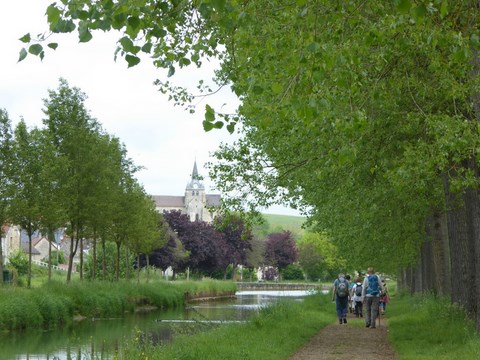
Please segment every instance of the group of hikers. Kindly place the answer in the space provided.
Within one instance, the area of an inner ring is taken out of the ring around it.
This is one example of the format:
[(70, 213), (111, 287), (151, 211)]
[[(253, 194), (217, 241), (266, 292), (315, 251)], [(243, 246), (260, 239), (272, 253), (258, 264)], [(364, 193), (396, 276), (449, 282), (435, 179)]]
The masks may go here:
[(375, 272), (373, 267), (369, 267), (366, 275), (363, 280), (359, 276), (352, 283), (350, 275), (340, 274), (333, 284), (333, 300), (336, 304), (336, 308), (339, 324), (346, 324), (348, 309), (358, 317), (363, 317), (363, 309), (365, 304), (365, 321), (366, 327), (372, 329), (376, 328), (376, 320), (379, 315), (385, 313), (387, 305), (390, 299), (385, 279), (378, 276)]

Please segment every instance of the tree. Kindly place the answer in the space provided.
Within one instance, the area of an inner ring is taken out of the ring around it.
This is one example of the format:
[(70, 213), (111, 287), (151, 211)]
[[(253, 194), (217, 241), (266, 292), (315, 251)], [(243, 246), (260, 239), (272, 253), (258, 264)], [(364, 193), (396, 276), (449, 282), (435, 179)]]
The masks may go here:
[(38, 156), (41, 146), (41, 139), (39, 129), (34, 129), (29, 132), (23, 119), (18, 124), (15, 130), (15, 141), (12, 149), (14, 154), (12, 165), (14, 170), (13, 183), (16, 189), (11, 200), (11, 217), (12, 221), (20, 226), (28, 234), (28, 269), (27, 286), (30, 287), (32, 274), (31, 268), (32, 260), (32, 237), (35, 231), (39, 230), (41, 215), (41, 205), (40, 201), (41, 187), (41, 180), (40, 176), (42, 165), (39, 160)]
[[(60, 84), (57, 91), (49, 91), (49, 98), (44, 101), (45, 108), (44, 112), (47, 117), (44, 121), (45, 128), (50, 134), (58, 156), (64, 159), (65, 169), (59, 175), (58, 181), (62, 194), (62, 205), (66, 212), (66, 216), (68, 220), (67, 233), (72, 238), (69, 255), (67, 282), (71, 279), (73, 260), (78, 249), (78, 245), (82, 246), (85, 235), (87, 219), (91, 205), (88, 196), (95, 181), (90, 170), (92, 166), (97, 160), (95, 139), (98, 135), (99, 127), (98, 123), (90, 117), (84, 103), (87, 96), (77, 88), (70, 88), (66, 80), (60, 78)], [(82, 258), (84, 251), (79, 251)]]
[(329, 241), (327, 235), (323, 233), (318, 233), (306, 232), (297, 244), (298, 252), (298, 261), (309, 279), (315, 281), (320, 279), (325, 280), (334, 279), (338, 273), (347, 271), (347, 260), (341, 256), (336, 246)]
[[(11, 183), (10, 172), (12, 169), (10, 168), (12, 152), (12, 139), (13, 137), (10, 120), (6, 111), (0, 108), (0, 226), (1, 224), (0, 233), (0, 239), (3, 237), (3, 225), (6, 224), (8, 219), (9, 200), (11, 197), (11, 190), (12, 192)], [(3, 276), (4, 257), (2, 245), (0, 240), (0, 274)]]
[(270, 266), (278, 267), (279, 271), (285, 268), (289, 265), (294, 263), (297, 259), (297, 252), (296, 245), (291, 233), (289, 231), (285, 231), (280, 233), (275, 233), (268, 235), (266, 242), (265, 255), (265, 263)]
[[(222, 234), (225, 241), (225, 257), (222, 258), (227, 264), (231, 264), (233, 268), (232, 278), (238, 265), (247, 265), (247, 259), (248, 251), (252, 251), (252, 244), (253, 236), (250, 228), (245, 223), (240, 216), (233, 214), (228, 214), (214, 219), (214, 228)], [(224, 279), (226, 276), (226, 267), (225, 270), (225, 274)]]
[(39, 135), (40, 146), (36, 155), (41, 165), (39, 171), (39, 182), (40, 186), (39, 195), (39, 202), (41, 205), (40, 229), (47, 234), (49, 242), (49, 252), (47, 260), (49, 265), (48, 274), (49, 281), (51, 277), (52, 263), (58, 265), (57, 261), (52, 259), (52, 244), (55, 240), (55, 234), (56, 230), (64, 226), (66, 222), (66, 213), (62, 202), (65, 195), (64, 190), (60, 185), (59, 177), (66, 165), (66, 158), (58, 156), (49, 132), (40, 129)]
[(202, 221), (197, 221), (191, 222), (188, 216), (178, 211), (173, 210), (163, 214), (166, 221), (172, 230), (177, 234), (189, 256), (183, 263), (178, 265), (180, 270), (185, 270), (188, 268), (201, 273), (208, 273), (222, 269), (223, 270), (228, 264), (225, 259), (226, 249), (226, 244), (221, 234), (211, 225)]

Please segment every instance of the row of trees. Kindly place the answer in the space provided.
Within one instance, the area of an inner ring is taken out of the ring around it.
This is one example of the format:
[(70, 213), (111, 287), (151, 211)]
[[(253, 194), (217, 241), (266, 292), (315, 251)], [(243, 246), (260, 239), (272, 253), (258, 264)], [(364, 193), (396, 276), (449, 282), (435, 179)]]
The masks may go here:
[[(49, 98), (44, 100), (44, 127), (28, 129), (22, 118), (13, 130), (6, 110), (0, 110), (0, 224), (18, 224), (28, 236), (29, 271), (27, 284), (31, 285), (31, 270), (32, 236), (40, 230), (51, 242), (55, 241), (53, 232), (63, 227), (70, 240), (67, 281), (71, 281), (73, 260), (78, 251), (80, 259), (79, 268), (80, 278), (83, 278), (84, 239), (91, 239), (93, 258), (99, 253), (105, 259), (105, 245), (107, 241), (115, 243), (117, 251), (117, 278), (120, 259), (120, 248), (124, 246), (135, 254), (148, 252), (164, 243), (167, 239), (158, 227), (158, 214), (152, 201), (133, 176), (137, 169), (126, 155), (126, 150), (118, 139), (105, 133), (98, 122), (90, 116), (84, 105), (86, 95), (76, 88), (70, 88), (65, 80), (61, 80), (57, 90), (49, 92)], [(3, 255), (0, 251), (0, 274), (3, 269)], [(106, 277), (106, 265), (103, 261), (103, 276)], [(101, 246), (101, 251), (97, 251), (97, 241)]]
[[(151, 2), (74, 0), (51, 5), (47, 10), (50, 29), (57, 33), (78, 30), (80, 41), (90, 41), (94, 29), (123, 31), (118, 50), (131, 67), (140, 62), (142, 52), (153, 56), (154, 64), (173, 75), (177, 69), (193, 64), (201, 66), (204, 56), (218, 57), (221, 68), (215, 75), (219, 86), (229, 84), (242, 103), (235, 115), (219, 113), (207, 106), (204, 125), (206, 130), (226, 126), (230, 132), (241, 122), (242, 139), (232, 147), (223, 147), (216, 155), (224, 162), (212, 169), (225, 193), (234, 187), (239, 190), (239, 179), (243, 179), (244, 190), (237, 200), (266, 205), (277, 199), (305, 208), (314, 224), (326, 231), (345, 256), (358, 268), (373, 265), (387, 272), (400, 274), (401, 283), (414, 291), (430, 290), (447, 295), (474, 316), (480, 330), (480, 215), (478, 156), (479, 134), (480, 8), (478, 0), (464, 0), (326, 1), (267, 2), (260, 0), (155, 1)], [(167, 82), (158, 81), (164, 91), (171, 90), (173, 99), (180, 103), (193, 99)], [(29, 44), (32, 53), (44, 56), (44, 49), (27, 36), (21, 39)]]

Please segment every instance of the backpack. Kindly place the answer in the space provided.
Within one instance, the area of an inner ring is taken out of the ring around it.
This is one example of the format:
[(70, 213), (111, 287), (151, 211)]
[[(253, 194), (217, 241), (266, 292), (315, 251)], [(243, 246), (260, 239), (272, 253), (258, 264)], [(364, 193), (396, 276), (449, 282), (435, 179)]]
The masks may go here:
[(363, 287), (364, 286), (360, 285), (357, 284), (355, 288), (355, 294), (357, 297), (361, 297), (362, 295), (362, 291)]
[(367, 294), (375, 296), (379, 295), (380, 291), (380, 289), (379, 280), (377, 275), (370, 275), (366, 278), (368, 279), (368, 283)]
[(348, 290), (348, 285), (346, 281), (344, 280), (339, 280), (336, 289), (336, 293), (338, 297), (343, 297), (341, 298), (348, 296), (349, 291)]

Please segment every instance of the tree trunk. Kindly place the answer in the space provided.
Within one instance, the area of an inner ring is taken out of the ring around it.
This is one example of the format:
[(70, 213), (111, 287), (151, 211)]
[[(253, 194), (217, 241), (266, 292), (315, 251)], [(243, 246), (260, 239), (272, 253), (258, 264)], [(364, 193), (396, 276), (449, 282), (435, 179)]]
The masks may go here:
[[(29, 249), (28, 264), (28, 268), (27, 287), (29, 288), (31, 287), (32, 269), (32, 231), (30, 227), (28, 229), (27, 227), (28, 235), (28, 243)], [(2, 274), (2, 282), (3, 280), (3, 272)]]
[(116, 241), (117, 254), (116, 255), (116, 262), (115, 266), (116, 280), (119, 281), (120, 269), (120, 248), (121, 244), (120, 241)]
[(472, 299), (474, 299), (475, 293), (475, 284), (474, 247), (472, 241), (470, 241), (472, 232), (467, 223), (469, 218), (465, 204), (463, 194), (458, 194), (450, 192), (450, 186), (449, 179), (445, 175), (444, 180), (445, 195), (446, 199), (448, 232), (451, 263), (451, 296), (452, 302), (459, 304), (464, 307), (467, 313), (473, 314), (475, 310)]
[(48, 238), (49, 242), (48, 255), (48, 281), (51, 281), (52, 267), (52, 241), (54, 238), (53, 231), (49, 230), (48, 231)]
[[(468, 309), (474, 318), (477, 330), (480, 330), (480, 274), (477, 273), (480, 271), (480, 199), (477, 188), (468, 188), (464, 195), (467, 217), (469, 248), (472, 251), (470, 272), (472, 286), (469, 287), (473, 290), (468, 294), (469, 298), (467, 300), (469, 304)], [(474, 171), (474, 173), (477, 179), (479, 178), (479, 173), (478, 168), (474, 159), (468, 160), (468, 168)]]
[(107, 269), (106, 268), (106, 242), (104, 236), (102, 238), (102, 279), (105, 280), (106, 278)]
[[(3, 277), (4, 263), (4, 259), (2, 241), (2, 237), (4, 236), (2, 226), (1, 228), (1, 223), (0, 226), (0, 276), (2, 276), (0, 283), (0, 286), (3, 285)], [(5, 247), (7, 247), (7, 242), (6, 233), (5, 236)]]
[[(69, 262), (68, 266), (67, 277), (67, 282), (71, 281), (73, 266), (74, 258), (78, 248), (79, 236), (79, 227), (77, 224), (77, 229), (74, 231), (72, 231), (72, 236), (70, 246)], [(73, 234), (75, 234), (75, 237), (73, 237)]]
[(440, 211), (435, 211), (427, 221), (426, 231), (427, 235), (431, 240), (433, 266), (432, 270), (434, 274), (433, 283), (433, 289), (436, 294), (446, 296), (450, 296), (451, 292), (450, 289), (451, 281), (449, 255), (448, 238), (448, 232), (446, 214)]
[(96, 278), (97, 264), (97, 240), (96, 229), (94, 226), (93, 230), (92, 249), (92, 278), (93, 282)]

